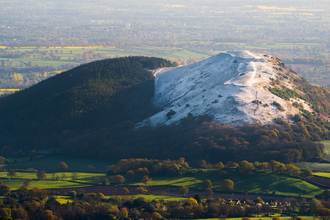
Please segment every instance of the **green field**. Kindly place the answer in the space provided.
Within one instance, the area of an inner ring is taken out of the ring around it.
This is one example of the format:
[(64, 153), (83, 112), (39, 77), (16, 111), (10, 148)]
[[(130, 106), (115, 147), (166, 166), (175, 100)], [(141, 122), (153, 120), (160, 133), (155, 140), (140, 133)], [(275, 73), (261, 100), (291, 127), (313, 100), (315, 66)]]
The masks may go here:
[(303, 163), (299, 163), (295, 165), (302, 170), (308, 170), (317, 171), (326, 172), (330, 172), (330, 163), (325, 163), (309, 162), (305, 162)]
[(84, 159), (72, 158), (60, 155), (57, 155), (49, 157), (44, 157), (37, 159), (31, 160), (31, 161), (27, 158), (23, 158), (19, 159), (15, 164), (14, 160), (15, 158), (8, 158), (10, 162), (9, 164), (0, 164), (0, 169), (7, 169), (5, 170), (14, 169), (24, 169), (33, 168), (36, 170), (50, 172), (54, 172), (58, 171), (57, 168), (57, 164), (62, 161), (68, 165), (68, 171), (75, 172), (85, 172), (89, 170), (87, 168), (89, 164), (95, 167), (94, 172), (106, 172), (106, 166), (110, 165), (113, 163), (110, 161), (94, 159)]
[(312, 174), (315, 176), (324, 177), (326, 178), (330, 178), (330, 173), (318, 172)]
[[(326, 188), (305, 181), (299, 178), (292, 177), (278, 174), (267, 171), (257, 171), (254, 175), (250, 176), (246, 176), (236, 173), (232, 174), (228, 174), (225, 178), (219, 177), (218, 172), (203, 172), (196, 175), (192, 177), (167, 177), (169, 178), (161, 177), (155, 177), (150, 185), (163, 185), (182, 186), (186, 186), (190, 188), (202, 188), (202, 184), (205, 179), (211, 179), (213, 186), (213, 190), (218, 190), (220, 182), (226, 179), (231, 179), (235, 183), (234, 191), (242, 192), (247, 191), (251, 193), (257, 193), (266, 194), (266, 192), (271, 193), (275, 190), (277, 195), (299, 196), (300, 192), (303, 197), (311, 198), (319, 194)], [(130, 185), (142, 185), (142, 183), (136, 182)]]
[[(68, 188), (75, 188), (91, 186), (90, 184), (84, 184), (75, 182), (65, 181), (59, 181), (41, 180), (39, 181), (30, 181), (29, 186), (31, 188), (38, 187), (44, 189), (49, 189)], [(20, 179), (0, 179), (3, 183), (3, 184), (8, 185), (10, 186), (12, 190), (16, 190), (23, 185), (23, 181)]]
[[(17, 172), (17, 175), (11, 179), (7, 176), (7, 172), (0, 172), (0, 180), (4, 183), (2, 184), (9, 185), (14, 191), (24, 184), (23, 183), (24, 179), (28, 179), (30, 180), (29, 184), (30, 188), (38, 187), (41, 188), (46, 189), (67, 188), (71, 188), (86, 187), (94, 185), (94, 178), (97, 177), (102, 181), (103, 178), (106, 178), (106, 175), (102, 173), (87, 173), (77, 172), (76, 180), (72, 180), (72, 172), (56, 172), (54, 176), (58, 176), (61, 180), (53, 180), (53, 176), (52, 173), (48, 173), (46, 178), (43, 180), (37, 180), (36, 173), (24, 172)], [(62, 173), (66, 175), (65, 176), (62, 181)]]
[(71, 203), (72, 201), (70, 196), (56, 196), (56, 200), (60, 203), (62, 204), (66, 204), (67, 202)]

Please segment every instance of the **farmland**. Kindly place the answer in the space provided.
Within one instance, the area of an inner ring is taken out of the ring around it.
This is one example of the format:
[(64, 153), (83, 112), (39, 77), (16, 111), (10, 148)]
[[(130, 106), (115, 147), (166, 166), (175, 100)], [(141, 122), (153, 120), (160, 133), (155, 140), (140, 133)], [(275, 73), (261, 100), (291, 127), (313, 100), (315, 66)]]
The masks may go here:
[[(227, 177), (235, 182), (234, 192), (245, 192), (261, 194), (271, 194), (275, 191), (276, 195), (299, 196), (310, 198), (321, 193), (325, 189), (322, 187), (305, 181), (298, 178), (277, 174), (267, 171), (259, 171), (255, 174), (251, 176), (242, 176), (238, 174), (229, 172), (228, 176), (224, 177), (219, 177), (218, 173), (213, 171), (207, 171), (200, 173), (198, 173), (193, 176), (163, 177), (154, 176), (152, 182), (147, 186), (171, 186), (178, 187), (185, 186), (194, 189), (202, 189), (202, 184), (205, 179), (211, 179), (215, 191), (217, 191), (220, 183), (222, 181)], [(43, 180), (38, 180), (35, 172), (19, 172), (11, 179), (6, 172), (1, 172), (0, 175), (1, 181), (5, 184), (10, 186), (14, 190), (18, 189), (23, 183), (23, 179), (30, 179), (30, 187), (36, 187), (48, 189), (75, 188), (94, 186), (99, 186), (103, 178), (108, 178), (110, 177), (100, 173), (89, 173), (77, 172), (74, 180), (72, 177), (73, 172), (62, 172), (48, 173), (46, 178)], [(127, 180), (123, 185), (137, 187), (143, 184), (136, 180), (131, 181)], [(57, 175), (58, 180), (55, 179)]]

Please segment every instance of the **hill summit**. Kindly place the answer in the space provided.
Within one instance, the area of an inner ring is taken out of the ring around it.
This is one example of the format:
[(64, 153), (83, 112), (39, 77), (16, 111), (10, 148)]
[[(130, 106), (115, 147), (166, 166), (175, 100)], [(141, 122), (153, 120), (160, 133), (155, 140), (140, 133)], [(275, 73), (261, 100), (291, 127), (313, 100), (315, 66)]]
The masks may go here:
[(142, 127), (147, 125), (155, 127), (177, 123), (189, 114), (193, 116), (207, 115), (212, 117), (212, 119), (218, 123), (223, 123), (233, 125), (253, 124), (257, 123), (264, 124), (273, 122), (275, 118), (282, 118), (286, 120), (298, 113), (303, 109), (308, 114), (315, 112), (305, 98), (305, 94), (302, 90), (301, 84), (304, 80), (289, 69), (278, 59), (270, 55), (255, 53), (248, 51), (233, 51), (218, 54), (200, 62), (186, 66), (181, 66), (169, 69), (161, 69), (155, 72), (155, 87), (154, 104), (163, 110), (138, 124), (137, 127)]

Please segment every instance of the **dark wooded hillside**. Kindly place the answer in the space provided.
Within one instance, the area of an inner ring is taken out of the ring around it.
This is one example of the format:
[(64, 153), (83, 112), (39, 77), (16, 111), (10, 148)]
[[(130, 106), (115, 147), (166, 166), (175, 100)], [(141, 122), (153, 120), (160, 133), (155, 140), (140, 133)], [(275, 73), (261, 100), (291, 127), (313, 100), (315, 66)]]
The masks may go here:
[(160, 58), (144, 57), (124, 57), (97, 61), (80, 66), (50, 78), (20, 92), (0, 99), (0, 141), (3, 145), (10, 145), (16, 150), (24, 147), (33, 148), (56, 147), (65, 139), (86, 130), (91, 129), (116, 126), (124, 129), (132, 127), (135, 123), (154, 113), (155, 109), (150, 101), (154, 93), (153, 74), (147, 70), (167, 66), (172, 66), (171, 62)]

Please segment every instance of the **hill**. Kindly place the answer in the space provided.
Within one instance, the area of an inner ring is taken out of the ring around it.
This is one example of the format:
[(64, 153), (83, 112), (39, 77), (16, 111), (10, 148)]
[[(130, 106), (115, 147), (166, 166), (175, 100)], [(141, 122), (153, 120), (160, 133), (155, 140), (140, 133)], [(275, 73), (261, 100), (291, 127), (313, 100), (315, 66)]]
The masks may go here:
[(0, 141), (3, 145), (9, 145), (17, 149), (25, 147), (34, 148), (56, 147), (65, 139), (79, 134), (88, 129), (99, 129), (105, 126), (110, 128), (116, 125), (116, 130), (127, 129), (150, 114), (155, 112), (155, 108), (150, 101), (154, 93), (153, 74), (147, 69), (155, 69), (165, 66), (173, 66), (169, 61), (159, 58), (137, 57), (125, 57), (92, 62), (62, 73), (41, 82), (25, 90), (0, 99), (0, 119), (1, 123), (0, 134)]
[[(290, 120), (290, 116), (301, 113), (309, 117), (319, 111), (320, 103), (313, 103), (314, 97), (310, 97), (308, 91), (312, 88), (310, 84), (300, 77), (293, 71), (289, 69), (278, 59), (272, 56), (264, 54), (254, 53), (247, 51), (232, 51), (234, 52), (222, 53), (197, 63), (191, 65), (162, 70), (157, 73), (155, 77), (155, 95), (154, 102), (157, 107), (165, 109), (145, 120), (139, 126), (149, 125), (155, 127), (177, 123), (189, 114), (195, 117), (202, 115), (209, 115), (212, 119), (218, 123), (225, 123), (231, 125), (255, 124), (256, 123), (264, 124), (273, 123), (275, 118), (282, 118), (285, 120)], [(330, 93), (326, 92), (328, 98)], [(323, 103), (328, 107), (330, 105)]]
[(21, 92), (0, 99), (0, 140), (5, 147), (0, 151), (4, 156), (20, 149), (27, 154), (33, 149), (60, 147), (63, 154), (75, 157), (107, 159), (113, 161), (124, 158), (142, 158), (177, 159), (184, 156), (187, 161), (197, 163), (201, 158), (213, 163), (220, 161), (226, 162), (246, 159), (250, 161), (264, 161), (277, 160), (286, 163), (304, 161), (319, 161), (323, 159), (324, 148), (323, 144), (314, 142), (329, 139), (330, 124), (327, 119), (330, 112), (330, 92), (324, 88), (314, 86), (288, 68), (277, 58), (267, 55), (254, 54), (247, 51), (239, 51), (218, 55), (192, 65), (172, 68), (163, 68), (156, 71), (156, 79), (148, 69), (173, 66), (170, 62), (159, 58), (129, 57), (104, 60), (86, 64), (55, 76)]

